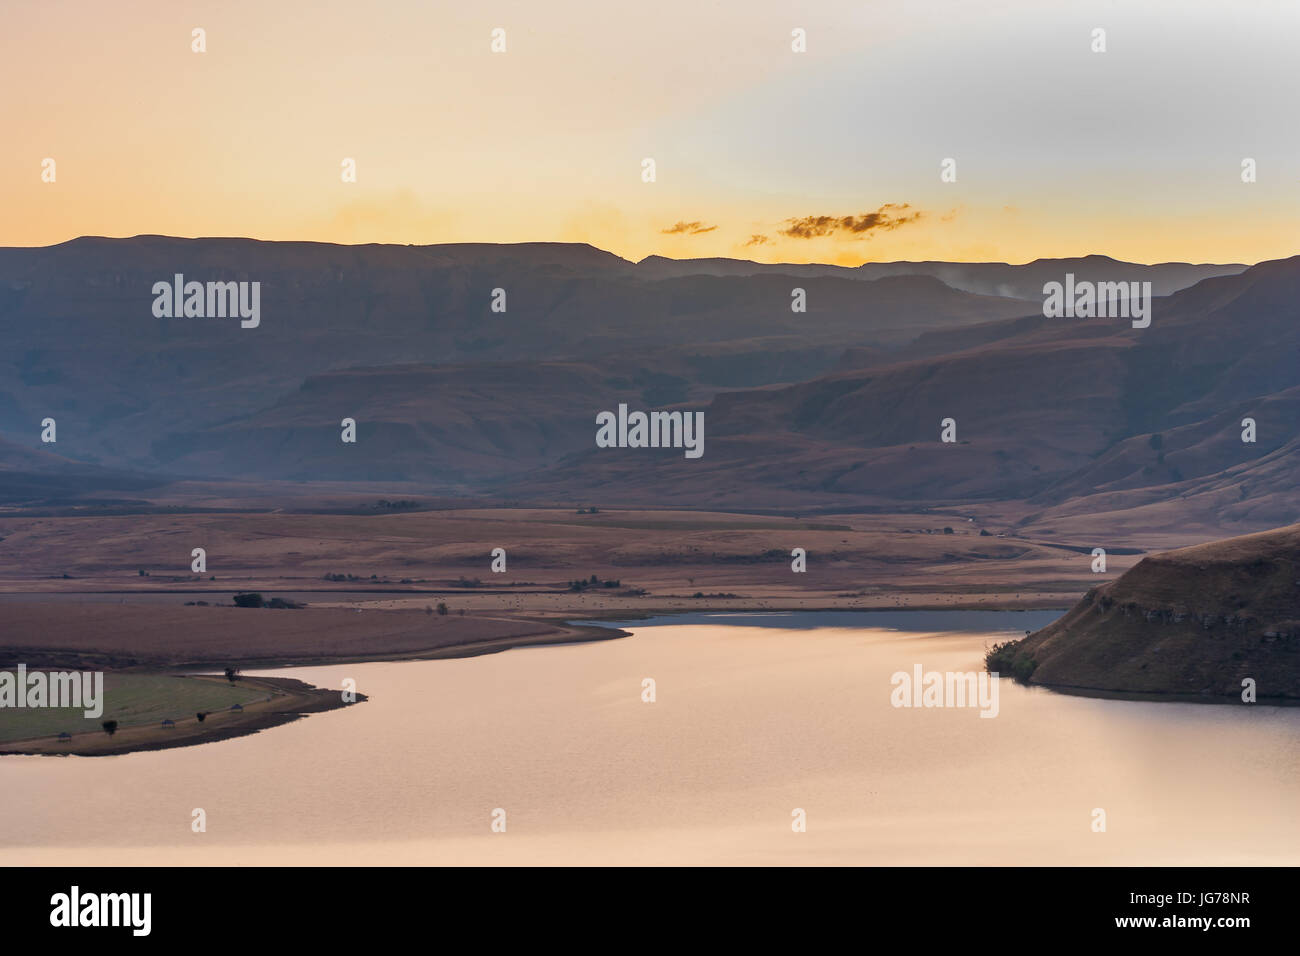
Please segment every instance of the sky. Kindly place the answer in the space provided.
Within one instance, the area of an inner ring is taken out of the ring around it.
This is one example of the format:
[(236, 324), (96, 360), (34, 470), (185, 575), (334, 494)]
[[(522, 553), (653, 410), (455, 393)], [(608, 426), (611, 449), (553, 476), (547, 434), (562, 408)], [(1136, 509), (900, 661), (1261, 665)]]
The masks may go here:
[[(1300, 0), (1053, 0), (653, 1), (232, 0), (0, 0), (0, 246), (48, 245), (83, 235), (247, 236), (260, 239), (408, 243), (582, 241), (628, 258), (727, 256), (767, 261), (855, 263), (904, 259), (1008, 261), (1099, 253), (1133, 261), (1255, 262), (1300, 253)], [(794, 52), (794, 30), (805, 31), (806, 52)], [(1246, 159), (1254, 160), (1255, 182), (1241, 181)], [(193, 52), (195, 28), (204, 30), (205, 52)], [(491, 50), (497, 28), (504, 30), (505, 52)], [(342, 179), (347, 159), (355, 160), (356, 182)], [(654, 182), (644, 181), (644, 160), (654, 159)]]

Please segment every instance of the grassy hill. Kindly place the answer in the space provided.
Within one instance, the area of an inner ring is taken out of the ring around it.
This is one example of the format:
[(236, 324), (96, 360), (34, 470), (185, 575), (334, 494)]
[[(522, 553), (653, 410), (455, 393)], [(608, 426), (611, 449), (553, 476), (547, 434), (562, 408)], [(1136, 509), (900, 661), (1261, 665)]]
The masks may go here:
[(1047, 627), (990, 656), (990, 669), (1018, 676), (1032, 684), (1093, 691), (1183, 695), (1240, 700), (1245, 678), (1254, 679), (1259, 699), (1300, 699), (1300, 523), (1283, 528), (1148, 556), (1115, 581), (1091, 589), (1068, 614)]

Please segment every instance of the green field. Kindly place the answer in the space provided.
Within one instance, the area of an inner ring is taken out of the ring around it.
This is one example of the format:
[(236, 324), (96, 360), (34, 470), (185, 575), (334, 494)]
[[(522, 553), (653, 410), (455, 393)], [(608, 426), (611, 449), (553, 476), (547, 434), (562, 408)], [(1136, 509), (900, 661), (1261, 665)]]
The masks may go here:
[(166, 718), (177, 720), (194, 716), (196, 712), (225, 710), (235, 703), (246, 704), (266, 697), (266, 691), (227, 682), (171, 675), (106, 673), (104, 677), (103, 714), (96, 719), (85, 719), (82, 708), (0, 708), (0, 743), (53, 735), (65, 731), (75, 736), (84, 733), (103, 734), (102, 721), (116, 718), (120, 727), (159, 723)]

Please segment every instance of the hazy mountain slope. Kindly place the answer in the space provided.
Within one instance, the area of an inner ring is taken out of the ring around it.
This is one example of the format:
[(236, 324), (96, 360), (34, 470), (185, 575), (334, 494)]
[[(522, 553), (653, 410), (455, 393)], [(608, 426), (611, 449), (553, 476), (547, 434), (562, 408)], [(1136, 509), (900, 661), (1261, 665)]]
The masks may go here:
[(1111, 534), (1137, 533), (1143, 529), (1168, 528), (1214, 536), (1226, 529), (1259, 529), (1292, 523), (1300, 518), (1300, 496), (1295, 475), (1300, 474), (1300, 436), (1277, 449), (1203, 477), (1163, 483), (1157, 477), (1151, 483), (1125, 490), (1086, 492), (1030, 514), (1020, 521), (1020, 529), (1033, 536), (1058, 535), (1103, 541)]
[(1124, 262), (1100, 255), (1071, 258), (1041, 259), (1018, 265), (1002, 263), (959, 263), (932, 261), (911, 262), (907, 261), (868, 263), (855, 267), (818, 264), (759, 263), (747, 260), (719, 258), (673, 259), (650, 255), (636, 264), (637, 274), (660, 279), (693, 275), (741, 276), (780, 274), (801, 277), (831, 276), (864, 279), (909, 275), (931, 276), (958, 290), (1041, 302), (1043, 283), (1062, 280), (1068, 271), (1082, 281), (1151, 281), (1153, 295), (1165, 296), (1209, 277), (1238, 274), (1248, 267), (1243, 264), (1211, 264), (1165, 263), (1149, 265)]
[[(1086, 519), (1077, 504), (1116, 516), (1137, 510), (1168, 523), (1162, 502), (1185, 501), (1185, 520), (1261, 522), (1289, 518), (1300, 407), (1300, 257), (1261, 264), (1236, 275), (1210, 277), (1154, 302), (1151, 327), (1135, 330), (1126, 319), (1049, 319), (1023, 301), (959, 292), (932, 275), (851, 278), (778, 274), (644, 278), (647, 269), (583, 245), (348, 246), (138, 237), (132, 240), (80, 240), (47, 249), (0, 250), (0, 317), (12, 331), (11, 348), (0, 359), (0, 424), (14, 440), (35, 443), (41, 417), (58, 417), (61, 455), (180, 475), (261, 479), (412, 482), (438, 492), (543, 500), (712, 507), (812, 508), (1030, 498), (1041, 509), (1028, 524)], [(596, 449), (595, 415), (622, 402), (634, 409), (679, 407), (705, 410), (705, 456), (687, 460), (680, 450)], [(241, 330), (237, 319), (154, 319), (151, 286), (179, 271), (188, 278), (261, 281), (262, 325)], [(1090, 257), (1009, 267), (1021, 283), (1076, 272), (1122, 279), (1113, 260)], [(357, 419), (358, 444), (340, 442), (341, 419)], [(1241, 418), (1256, 418), (1258, 441), (1241, 443)], [(956, 419), (957, 443), (939, 442), (940, 421)], [(795, 283), (807, 293), (807, 313), (789, 309)], [(507, 294), (505, 314), (488, 308), (497, 287)]]
[[(541, 360), (598, 360), (610, 355), (655, 353), (676, 362), (687, 384), (759, 385), (829, 370), (847, 345), (903, 344), (923, 331), (1019, 314), (1024, 303), (958, 292), (927, 276), (892, 278), (873, 283), (831, 278), (805, 280), (808, 312), (793, 313), (789, 277), (641, 279), (630, 263), (588, 246), (551, 243), (509, 245), (361, 246), (145, 236), (122, 240), (86, 238), (42, 249), (0, 249), (0, 319), (8, 333), (8, 347), (0, 357), (0, 430), (24, 435), (32, 422), (53, 414), (66, 434), (65, 454), (84, 460), (153, 468), (152, 447), (167, 436), (218, 426), (270, 407), (312, 375), (348, 367)], [(180, 273), (188, 280), (260, 282), (260, 326), (246, 330), (233, 318), (155, 318), (152, 287)], [(506, 312), (491, 311), (495, 289), (505, 292)], [(775, 359), (784, 350), (801, 356), (794, 364)]]
[[(614, 401), (637, 401), (652, 384), (587, 364), (539, 362), (444, 366), (400, 366), (343, 370), (316, 376), (272, 407), (252, 417), (200, 432), (168, 436), (157, 443), (156, 457), (171, 470), (220, 477), (257, 476), (291, 480), (420, 481), (461, 490), (542, 467), (590, 444), (594, 430), (593, 395), (602, 394)], [(344, 417), (357, 421), (357, 443), (343, 443), (340, 424)]]
[[(811, 503), (857, 496), (929, 500), (1037, 496), (1044, 506), (1099, 492), (1161, 487), (1192, 479), (1203, 480), (1283, 454), (1300, 426), (1296, 337), (1300, 314), (1296, 285), (1300, 258), (1259, 265), (1241, 276), (1213, 279), (1154, 303), (1151, 327), (1136, 330), (1125, 320), (1023, 318), (976, 328), (934, 333), (901, 354), (930, 353), (908, 360), (871, 364), (790, 386), (719, 394), (705, 409), (709, 447), (703, 459), (686, 463), (636, 450), (589, 450), (551, 475), (534, 476), (536, 485), (553, 490), (602, 484), (630, 495), (709, 496), (715, 506), (723, 483), (736, 501), (803, 494)], [(1227, 476), (1237, 498), (1294, 494), (1298, 479), (1282, 468)], [(1249, 415), (1260, 423), (1256, 443), (1242, 443), (1240, 420)], [(940, 420), (956, 419), (958, 445), (939, 443)]]
[(43, 448), (57, 447), (57, 443), (38, 448), (29, 448), (0, 436), (0, 505), (28, 505), (57, 502), (80, 497), (91, 491), (104, 495), (137, 492), (161, 484), (158, 480), (146, 475), (109, 469), (69, 460)]

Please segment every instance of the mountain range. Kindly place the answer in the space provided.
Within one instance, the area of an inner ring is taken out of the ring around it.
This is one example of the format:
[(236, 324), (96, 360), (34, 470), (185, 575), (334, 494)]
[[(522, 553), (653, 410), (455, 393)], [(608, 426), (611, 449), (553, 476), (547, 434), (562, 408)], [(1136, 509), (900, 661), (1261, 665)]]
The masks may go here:
[[(1099, 256), (1027, 263), (871, 263), (855, 268), (652, 257), (635, 264), (583, 244), (360, 246), (143, 236), (130, 239), (85, 238), (46, 248), (0, 249), (0, 316), (9, 344), (0, 367), (0, 499), (29, 501), (45, 473), (98, 492), (191, 478), (266, 481), (403, 482), (433, 494), (722, 509), (861, 509), (1009, 500), (1026, 502), (1040, 522), (1103, 514), (1168, 524), (1170, 501), (1198, 522), (1250, 530), (1294, 521), (1300, 401), (1300, 257), (1254, 265), (1130, 264)], [(704, 411), (706, 451), (697, 461), (669, 449), (596, 449), (595, 415), (622, 403), (632, 408)], [(1048, 319), (1042, 315), (1042, 284), (1069, 274), (1093, 281), (1150, 281), (1154, 296), (1151, 327), (1139, 330), (1123, 319)], [(253, 330), (227, 318), (156, 318), (151, 287), (180, 273), (188, 280), (260, 282), (262, 323)], [(57, 444), (40, 444), (41, 420), (57, 419)], [(357, 443), (339, 441), (343, 418), (357, 421)], [(954, 420), (956, 442), (939, 441), (943, 420)], [(1255, 419), (1255, 442), (1241, 441), (1245, 418)]]

